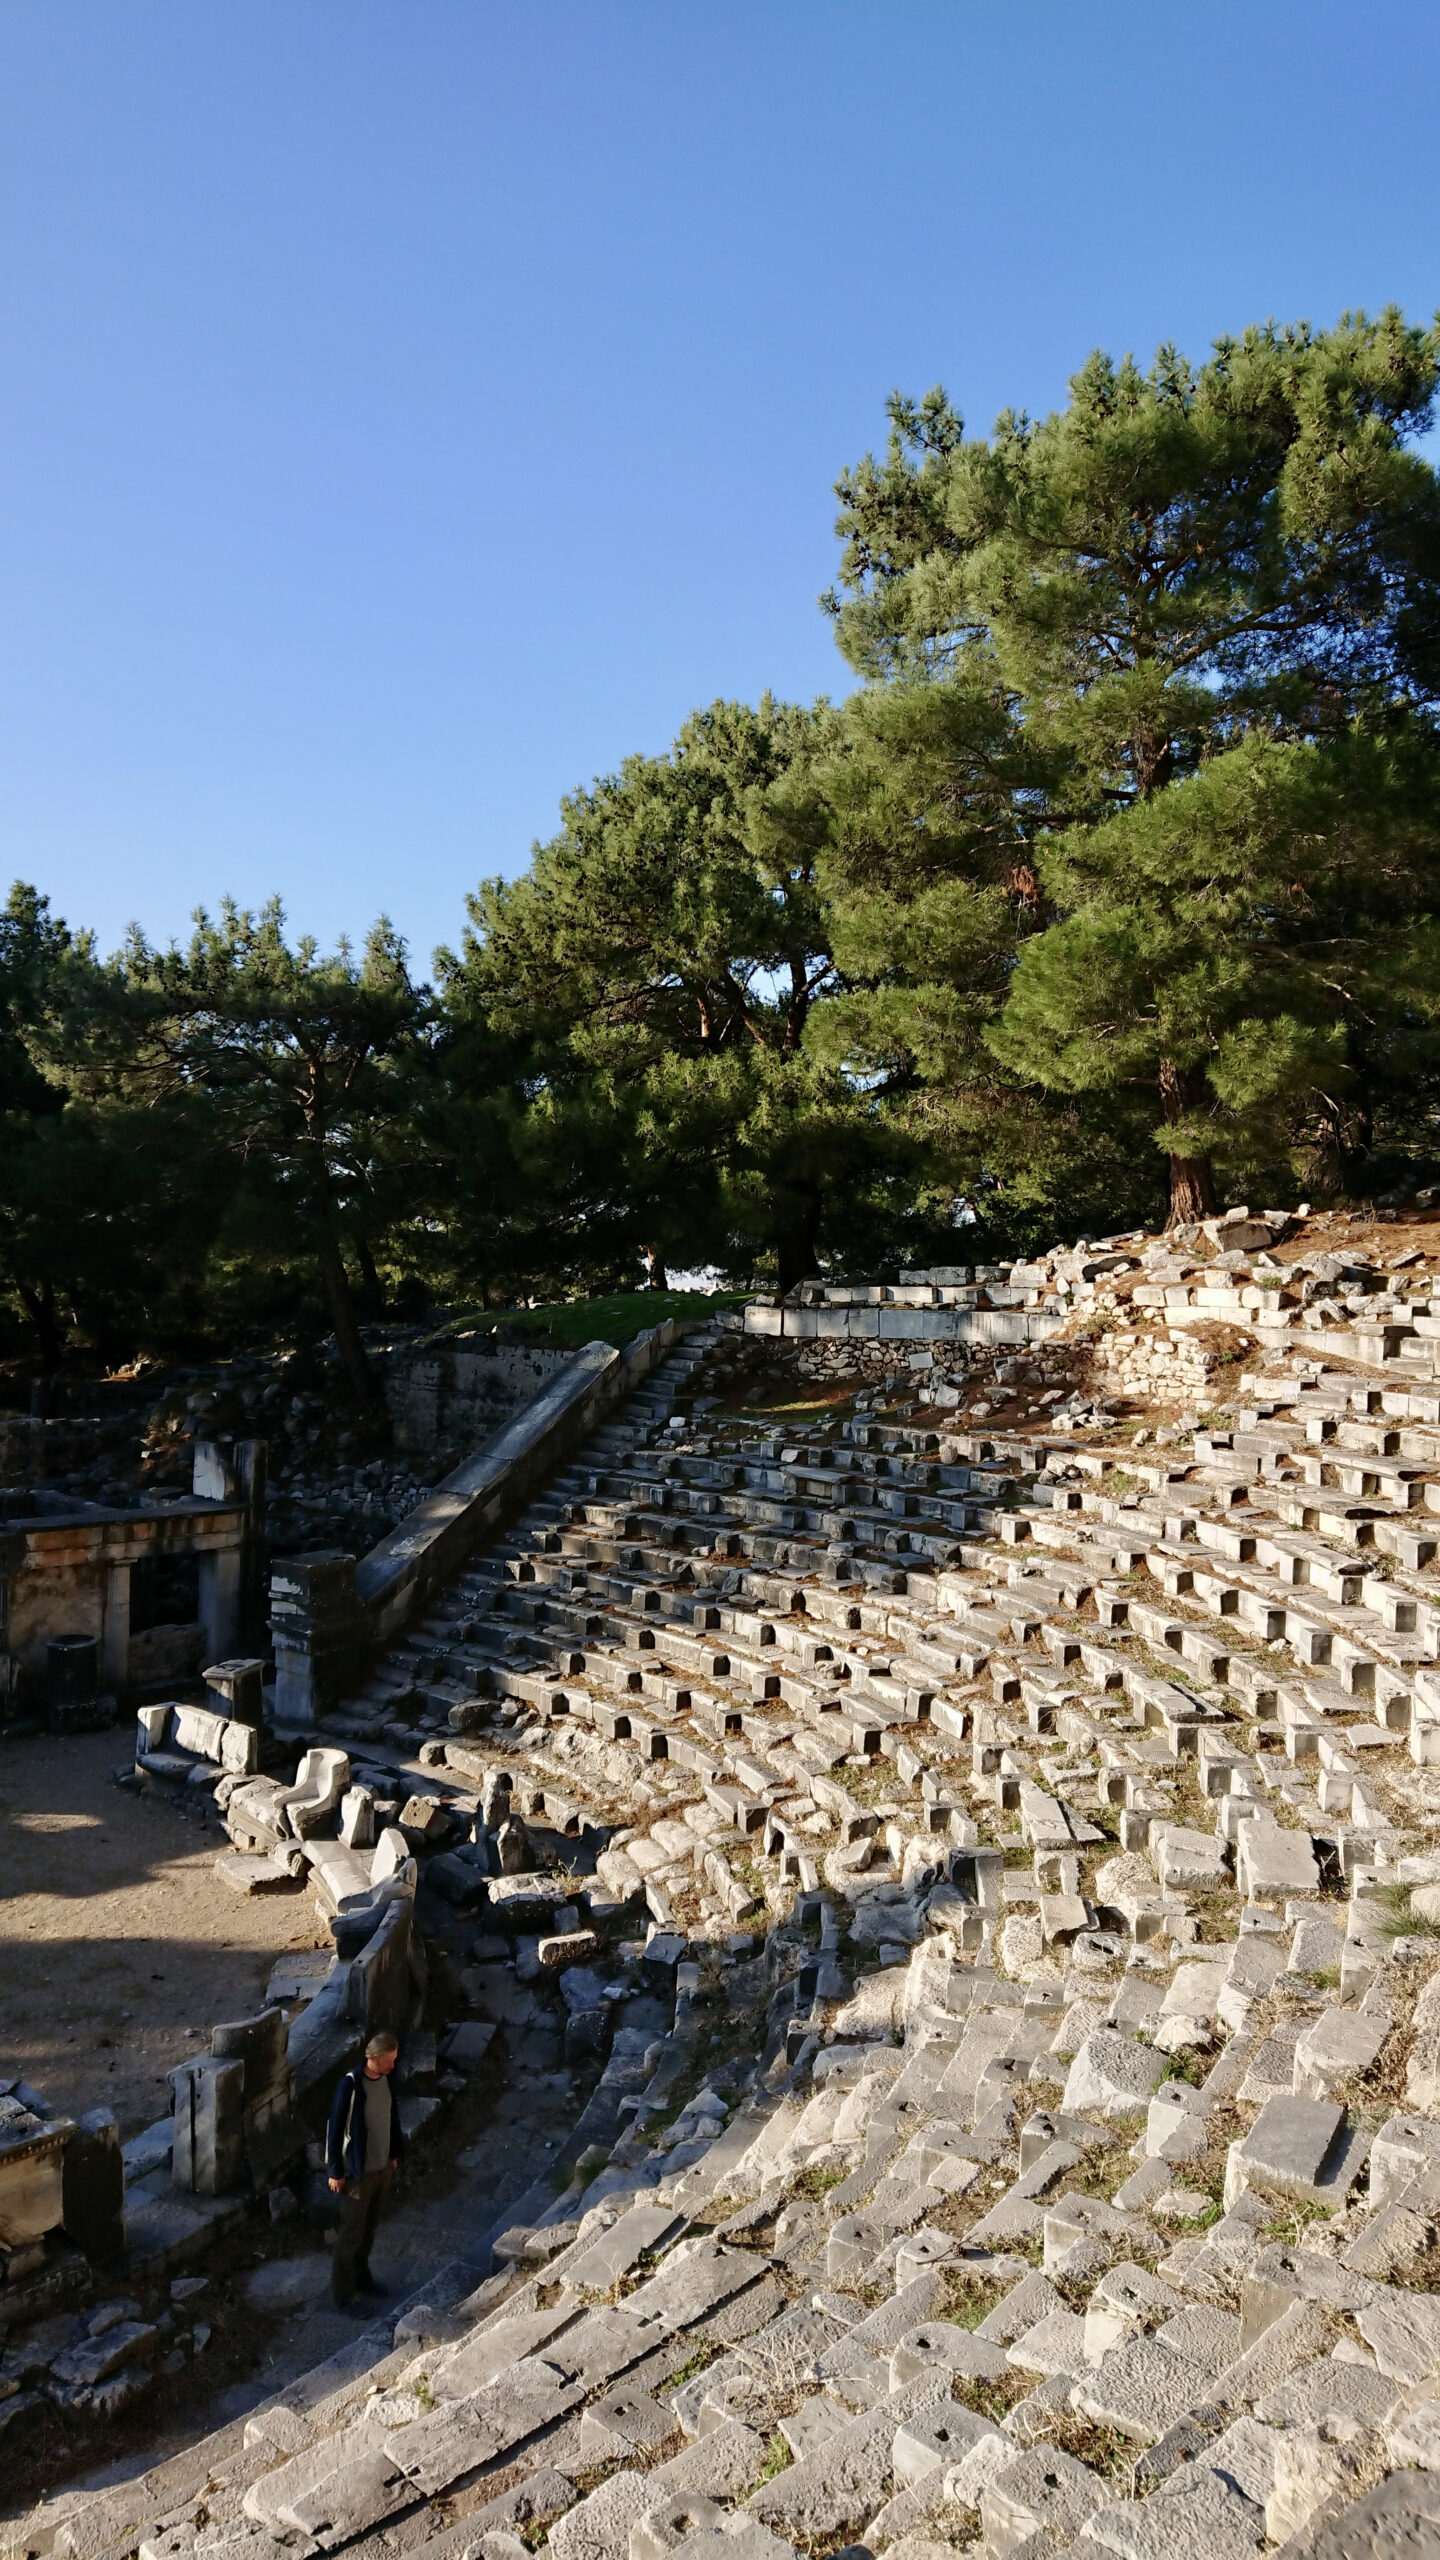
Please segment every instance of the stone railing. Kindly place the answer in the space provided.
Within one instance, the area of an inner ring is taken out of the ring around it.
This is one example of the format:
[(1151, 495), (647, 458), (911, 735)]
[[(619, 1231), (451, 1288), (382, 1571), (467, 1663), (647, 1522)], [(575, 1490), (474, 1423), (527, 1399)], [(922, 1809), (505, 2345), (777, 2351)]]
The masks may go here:
[(289, 1729), (310, 1727), (357, 1682), (367, 1661), (420, 1612), (469, 1557), (597, 1425), (671, 1350), (686, 1328), (669, 1320), (638, 1336), (621, 1351), (597, 1341), (579, 1350), (516, 1417), (493, 1435), (363, 1559), (327, 1552), (290, 1559), (273, 1569), (271, 1626), (276, 1660), (275, 1723)]

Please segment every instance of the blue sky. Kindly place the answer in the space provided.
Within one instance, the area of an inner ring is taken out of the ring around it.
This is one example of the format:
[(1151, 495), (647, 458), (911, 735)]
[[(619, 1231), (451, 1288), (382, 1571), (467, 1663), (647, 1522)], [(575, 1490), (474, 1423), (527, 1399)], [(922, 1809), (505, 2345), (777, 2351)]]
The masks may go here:
[(132, 918), (162, 940), (227, 890), (250, 904), (279, 889), (295, 926), (330, 940), (388, 910), (421, 962), (462, 928), (464, 892), (484, 873), (520, 869), (567, 787), (667, 741), (692, 705), (724, 695), (843, 693), (849, 680), (814, 600), (834, 572), (834, 476), (882, 435), (885, 392), (944, 381), (973, 429), (1008, 404), (1048, 409), (1090, 347), (1202, 350), (1217, 331), (1394, 300), (1422, 319), (1440, 302), (1440, 20), (1431, 0), (824, 0), (5, 0), (0, 10), (0, 878), (29, 877), (111, 948)]

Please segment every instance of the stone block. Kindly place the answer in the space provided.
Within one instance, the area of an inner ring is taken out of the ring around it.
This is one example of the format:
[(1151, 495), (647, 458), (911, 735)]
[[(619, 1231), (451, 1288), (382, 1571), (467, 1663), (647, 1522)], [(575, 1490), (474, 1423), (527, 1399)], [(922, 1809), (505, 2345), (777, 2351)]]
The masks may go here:
[(898, 2489), (915, 2488), (923, 2478), (947, 2470), (963, 2459), (990, 2430), (987, 2422), (956, 2403), (936, 2402), (895, 2430), (892, 2454), (893, 2476)]
[(1077, 1894), (1042, 1894), (1040, 1898), (1040, 1918), (1044, 1944), (1049, 1945), (1072, 1939), (1091, 1925), (1092, 1915), (1083, 1897)]
[(645, 2252), (658, 2250), (680, 2229), (684, 2217), (670, 2207), (653, 2204), (636, 2204), (608, 2228), (600, 2233), (566, 2266), (565, 2281), (568, 2288), (604, 2293), (633, 2268)]
[(948, 2419), (953, 2408), (948, 2374), (925, 2374), (875, 2409), (832, 2431), (820, 2447), (751, 2493), (747, 2507), (762, 2523), (794, 2540), (830, 2534), (875, 2512), (891, 2477), (895, 2430), (928, 2406), (942, 2406)]
[(57, 2381), (72, 2389), (89, 2389), (121, 2370), (124, 2366), (152, 2359), (159, 2342), (159, 2332), (152, 2324), (124, 2318), (96, 2336), (88, 2337), (53, 2358), (49, 2370)]
[(1021, 2277), (978, 2325), (975, 2335), (1008, 2347), (1045, 2317), (1064, 2308), (1062, 2296), (1045, 2275), (1037, 2270)]
[(1260, 1816), (1242, 1825), (1236, 1848), (1236, 1884), (1243, 1896), (1251, 1902), (1271, 1902), (1318, 1897), (1320, 1887), (1319, 1872), (1309, 1834), (1281, 1828)]
[(1440, 2125), (1425, 2116), (1409, 2112), (1392, 2115), (1375, 2136), (1370, 2158), (1370, 2197), (1373, 2208), (1383, 2208), (1399, 2201), (1416, 2178), (1440, 2175)]
[(1116, 2115), (1134, 2113), (1143, 2108), (1166, 2069), (1166, 2058), (1154, 2048), (1136, 2043), (1117, 2031), (1101, 2028), (1089, 2035), (1074, 2058), (1066, 2079), (1062, 2104), (1066, 2113)]
[(1073, 2396), (1074, 2404), (1098, 2423), (1111, 2426), (1141, 2445), (1153, 2444), (1190, 2411), (1207, 2401), (1210, 2377), (1204, 2369), (1155, 2338), (1139, 2336), (1106, 2352), (1094, 2368), (1080, 2373)]
[(257, 1727), (240, 1720), (233, 1719), (226, 1722), (222, 1731), (219, 1755), (219, 1765), (228, 1775), (251, 1776), (258, 1770), (259, 1736)]
[(1200, 1832), (1176, 1824), (1152, 1824), (1147, 1846), (1160, 1883), (1164, 1891), (1213, 1890), (1229, 1883), (1229, 1876), (1221, 1847), (1212, 1834)]
[(1290, 2096), (1273, 2096), (1266, 2101), (1248, 2134), (1230, 2146), (1227, 2162), (1224, 2202), (1228, 2213), (1243, 2193), (1255, 2192), (1317, 2203), (1335, 2203), (1342, 2200), (1326, 2170), (1334, 2171), (1345, 2123), (1343, 2110), (1332, 2101)]
[(214, 1664), (203, 1670), (201, 1675), (209, 1692), (226, 1718), (257, 1730), (263, 1722), (263, 1682), (265, 1663), (261, 1658), (237, 1658)]
[(374, 1847), (376, 1838), (375, 1797), (371, 1788), (353, 1784), (342, 1797), (339, 1810), (339, 1839), (342, 1846), (357, 1850)]
[(520, 2448), (570, 2414), (584, 2395), (579, 2383), (565, 2380), (549, 2363), (531, 2357), (510, 2366), (466, 2400), (441, 2403), (429, 2413), (386, 2430), (382, 2450), (406, 2474), (422, 2497), (436, 2496)]
[[(310, 2487), (299, 2491), (275, 2510), (275, 2521), (285, 2534), (322, 2550), (332, 2550), (373, 2531), (415, 2502), (415, 2491), (401, 2470), (383, 2452), (371, 2450), (345, 2460)], [(337, 2441), (332, 2439), (329, 2448), (333, 2462)]]
[(1440, 2400), (1428, 2399), (1419, 2402), (1392, 2421), (1386, 2435), (1386, 2448), (1390, 2463), (1398, 2468), (1412, 2467), (1431, 2472), (1440, 2472)]
[[(1339, 2265), (1318, 2251), (1271, 2243), (1256, 2250), (1244, 2272), (1240, 2292), (1243, 2347), (1248, 2351), (1273, 2323), (1277, 2323), (1296, 2303), (1311, 2302), (1324, 2307), (1330, 2314), (1359, 2311), (1375, 2296), (1373, 2280)], [(1267, 2209), (1253, 2197), (1241, 2200), (1250, 2213)]]
[(1196, 2093), (1187, 2083), (1165, 2082), (1150, 2101), (1147, 2115), (1145, 2146), (1148, 2158), (1159, 2158), (1173, 2164), (1201, 2157), (1207, 2149), (1206, 2112)]
[[(816, 2360), (815, 2373), (822, 2381), (849, 2371), (872, 2357), (888, 2358), (898, 2340), (932, 2312), (941, 2284), (931, 2271), (917, 2277), (876, 2310), (849, 2328), (843, 2338)], [(914, 2382), (917, 2390), (932, 2378), (924, 2372)]]
[(469, 2072), (475, 2070), (488, 2051), (496, 2031), (493, 2022), (464, 2021), (452, 2029), (445, 2040), (444, 2057), (447, 2067)]
[(949, 2322), (921, 2322), (905, 2333), (890, 2352), (890, 2387), (897, 2390), (929, 2368), (941, 2368), (957, 2375), (986, 2380), (1000, 2379), (1009, 2368), (1003, 2347)]
[(1209, 2022), (1215, 2017), (1226, 1970), (1225, 1965), (1204, 1961), (1188, 1961), (1179, 1965), (1162, 1999), (1162, 2019), (1177, 2017)]
[[(509, 2367), (537, 2355), (559, 2331), (567, 2330), (573, 2318), (573, 2310), (554, 2305), (545, 2310), (506, 2316), (470, 2332), (433, 2372), (432, 2383), (436, 2398), (465, 2401)], [(546, 2361), (573, 2374), (574, 2365), (561, 2358), (558, 2349)]]
[(1355, 2073), (1365, 2071), (1377, 2059), (1390, 2031), (1388, 2020), (1354, 2011), (1331, 2010), (1306, 2028), (1295, 2044), (1294, 2093), (1314, 2099), (1326, 2099), (1335, 2085)]
[(631, 2530), (649, 2508), (663, 2505), (667, 2493), (656, 2489), (653, 2475), (627, 2468), (613, 2475), (550, 2526), (546, 2545), (556, 2560), (628, 2560)]
[(172, 2182), (179, 2191), (210, 2197), (230, 2193), (240, 2182), (244, 2153), (244, 2061), (203, 2054), (176, 2067), (169, 2074), (173, 2095)]
[(178, 1704), (172, 1708), (172, 1733), (175, 1747), (216, 1764), (220, 1764), (226, 1719), (200, 1707)]
[(1085, 2362), (1096, 2366), (1107, 2353), (1155, 2328), (1182, 2308), (1180, 2297), (1162, 2279), (1135, 2263), (1123, 2262), (1105, 2273), (1093, 2288), (1085, 2312)]
[(766, 2263), (754, 2253), (700, 2241), (687, 2254), (676, 2250), (647, 2282), (626, 2300), (626, 2312), (637, 2321), (657, 2321), (667, 2333), (696, 2326), (763, 2277)]
[(1440, 2369), (1440, 2303), (1419, 2292), (1405, 2290), (1380, 2292), (1372, 2302), (1355, 2314), (1355, 2326), (1372, 2351), (1379, 2372), (1406, 2386), (1428, 2382)]
[(1079, 2547), (1082, 2552), (1093, 2548), (1116, 2555), (1116, 2560), (1248, 2560), (1266, 2544), (1265, 2510), (1223, 2473), (1208, 2466), (1202, 2458), (1178, 2468), (1151, 2497), (1103, 2506), (1089, 2517)]
[[(1301, 2535), (1286, 2545), (1286, 2560), (1423, 2560), (1440, 2547), (1440, 2475), (1422, 2470), (1398, 2472), (1337, 2513), (1313, 2519)], [(1211, 2560), (1222, 2560), (1222, 2555), (1212, 2551)]]
[(1073, 2537), (1104, 2498), (1104, 2487), (1095, 2474), (1085, 2465), (1048, 2446), (1024, 2454), (997, 2479), (981, 2490), (979, 2504), (988, 2549), (1001, 2560), (1038, 2534)]
[(578, 2451), (585, 2464), (617, 2459), (628, 2461), (651, 2454), (657, 2447), (678, 2432), (675, 2413), (635, 2387), (622, 2384), (587, 2407), (581, 2418)]
[(1372, 2368), (1327, 2355), (1294, 2371), (1282, 2384), (1255, 2402), (1254, 2414), (1261, 2423), (1281, 2427), (1312, 2425), (1335, 2421), (1383, 2429), (1402, 2398), (1401, 2387)]
[(1049, 2376), (1062, 2373), (1076, 2375), (1084, 2368), (1084, 2318), (1063, 2308), (1050, 2312), (1016, 2339), (1007, 2352), (1007, 2362), (1015, 2369)]
[(538, 1960), (545, 1970), (555, 1972), (579, 1965), (589, 1965), (599, 1955), (601, 1942), (597, 1934), (591, 1930), (581, 1929), (539, 1939)]
[(637, 2535), (644, 2537), (638, 2548), (641, 2556), (683, 2547), (684, 2560), (793, 2560), (792, 2548), (750, 2517), (741, 2515), (685, 2527), (682, 2543), (678, 2532), (674, 2543), (659, 2542), (658, 2533), (682, 2509), (687, 2515), (702, 2502), (679, 2499), (658, 2510), (648, 2510), (631, 2534), (630, 2560), (637, 2560)]
[(679, 2491), (651, 2506), (631, 2528), (629, 2544), (630, 2560), (665, 2560), (665, 2555), (698, 2532), (711, 2531), (723, 2521), (723, 2511), (712, 2499)]

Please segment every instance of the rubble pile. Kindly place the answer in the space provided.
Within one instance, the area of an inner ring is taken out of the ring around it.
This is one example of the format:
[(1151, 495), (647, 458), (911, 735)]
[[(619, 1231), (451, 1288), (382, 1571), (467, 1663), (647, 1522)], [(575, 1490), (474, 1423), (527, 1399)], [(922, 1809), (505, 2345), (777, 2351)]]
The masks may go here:
[[(1030, 1349), (884, 1345), (889, 1382), (803, 1420), (729, 1411), (662, 1375), (612, 1421), (314, 1737), (347, 1778), (406, 1736), (447, 1817), (444, 1844), (420, 1855), (421, 1892), (481, 1925), (467, 1990), (481, 2018), (540, 1973), (555, 1983), (575, 2045), (606, 2059), (591, 2103), (505, 2233), (479, 2235), (361, 2359), (292, 2390), (146, 2480), (96, 2495), (53, 2544), (63, 2554), (310, 2553), (376, 2544), (513, 2560), (545, 2543), (561, 2560), (823, 2560), (854, 2547), (907, 2560), (971, 2549), (993, 2560), (1217, 2560), (1267, 2550), (1309, 2560), (1440, 2547), (1440, 1391), (1425, 1246), (1366, 1240), (1264, 1288), (1265, 1242), (1209, 1243), (1208, 1279), (1164, 1270), (1176, 1240), (1117, 1242), (1052, 1310), (1042, 1361), (1216, 1322), (1245, 1337), (1210, 1372), (1211, 1409), (1186, 1413), (994, 1372)], [(665, 1989), (666, 2033), (626, 2023), (637, 1981)], [(540, 1872), (536, 1830), (581, 1852)]]
[[(269, 1543), (276, 1554), (327, 1543), (363, 1550), (406, 1517), (430, 1492), (434, 1470), (419, 1453), (380, 1448), (343, 1388), (336, 1359), (322, 1352), (241, 1355), (222, 1363), (99, 1381), (67, 1380), (64, 1389), (71, 1410), (42, 1419), (0, 1412), (0, 1505), (18, 1518), (92, 1503), (116, 1508), (189, 1490), (197, 1440), (262, 1437), (268, 1446)], [(374, 1350), (383, 1375), (389, 1339)]]

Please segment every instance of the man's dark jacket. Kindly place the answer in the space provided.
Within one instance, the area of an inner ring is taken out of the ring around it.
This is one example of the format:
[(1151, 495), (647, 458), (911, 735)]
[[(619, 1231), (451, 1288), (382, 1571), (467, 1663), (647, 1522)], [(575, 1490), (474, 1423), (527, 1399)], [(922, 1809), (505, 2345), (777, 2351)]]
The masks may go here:
[[(355, 2180), (365, 2175), (367, 2166), (365, 2155), (366, 2131), (365, 2091), (367, 2076), (363, 2062), (342, 2076), (336, 2088), (329, 2116), (326, 2147), (327, 2176)], [(406, 2148), (391, 2074), (391, 2131), (389, 2157), (400, 2161)], [(388, 2166), (388, 2160), (372, 2164), (379, 2169)]]

